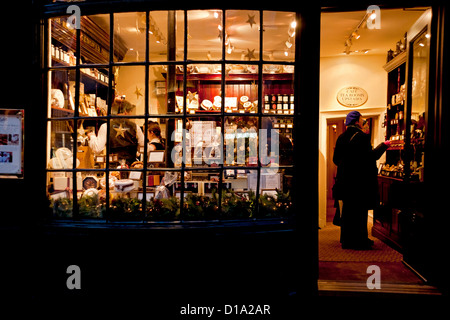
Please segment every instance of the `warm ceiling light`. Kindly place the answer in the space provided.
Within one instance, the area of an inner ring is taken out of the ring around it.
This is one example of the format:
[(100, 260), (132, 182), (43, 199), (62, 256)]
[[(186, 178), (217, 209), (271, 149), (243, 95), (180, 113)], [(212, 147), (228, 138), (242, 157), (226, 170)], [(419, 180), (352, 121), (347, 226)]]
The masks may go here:
[(288, 55), (288, 51), (285, 51), (284, 54), (287, 58)]
[(285, 43), (286, 46), (289, 50), (291, 48), (293, 44), (289, 41), (289, 38)]
[(214, 18), (218, 18), (219, 16), (219, 14), (216, 10), (214, 13)]
[(296, 21), (295, 20), (290, 24), (291, 28), (294, 28), (295, 29), (297, 25)]
[(221, 25), (219, 23), (218, 28), (219, 29), (217, 30), (222, 31), (222, 29), (223, 29)]
[(372, 11), (372, 13), (369, 17), (370, 20), (374, 20), (375, 19), (377, 15), (376, 15), (375, 11), (376, 10)]
[(431, 36), (428, 32), (425, 36), (428, 40)]

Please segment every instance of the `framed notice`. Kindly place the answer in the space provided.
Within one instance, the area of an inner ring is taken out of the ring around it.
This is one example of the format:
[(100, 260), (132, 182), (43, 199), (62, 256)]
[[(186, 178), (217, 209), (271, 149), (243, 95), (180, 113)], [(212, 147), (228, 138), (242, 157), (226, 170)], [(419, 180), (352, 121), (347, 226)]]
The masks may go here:
[(24, 110), (20, 109), (0, 109), (0, 178), (23, 178), (23, 120)]

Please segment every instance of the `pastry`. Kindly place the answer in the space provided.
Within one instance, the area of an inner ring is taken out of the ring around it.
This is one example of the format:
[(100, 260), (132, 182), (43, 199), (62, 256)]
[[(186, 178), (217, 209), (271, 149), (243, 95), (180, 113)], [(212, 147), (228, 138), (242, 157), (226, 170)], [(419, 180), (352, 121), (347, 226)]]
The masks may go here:
[(136, 161), (132, 163), (131, 166), (132, 169), (142, 169), (143, 167), (143, 162), (141, 161)]
[(251, 107), (252, 109), (253, 104), (250, 102), (248, 101), (243, 104), (244, 109), (246, 112), (250, 111)]
[(243, 106), (246, 102), (248, 102), (249, 99), (248, 96), (241, 96), (240, 101), (240, 102)]
[(120, 179), (122, 180), (117, 180), (115, 183), (115, 187), (114, 187), (116, 192), (128, 192), (133, 190), (135, 186), (134, 183), (134, 181), (129, 179)]
[[(115, 184), (115, 183), (118, 179), (114, 176), (110, 174), (109, 177), (109, 187), (110, 189), (114, 188)], [(100, 186), (104, 189), (106, 188), (106, 178), (104, 177), (102, 178), (101, 178), (99, 182)]]

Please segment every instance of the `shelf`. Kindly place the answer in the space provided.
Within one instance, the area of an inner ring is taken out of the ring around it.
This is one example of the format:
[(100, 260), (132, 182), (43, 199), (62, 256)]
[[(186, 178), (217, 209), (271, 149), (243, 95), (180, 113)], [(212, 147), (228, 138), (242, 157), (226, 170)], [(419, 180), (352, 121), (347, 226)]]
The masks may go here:
[(384, 65), (383, 68), (386, 70), (384, 71), (390, 72), (399, 66), (404, 63), (406, 63), (407, 58), (407, 54), (405, 50), (404, 52), (401, 53)]

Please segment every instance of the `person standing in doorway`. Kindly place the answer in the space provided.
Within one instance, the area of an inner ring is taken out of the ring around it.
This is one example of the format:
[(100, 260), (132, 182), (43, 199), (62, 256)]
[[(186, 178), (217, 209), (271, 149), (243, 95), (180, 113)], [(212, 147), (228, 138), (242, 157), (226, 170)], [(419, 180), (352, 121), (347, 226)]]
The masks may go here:
[(333, 157), (333, 161), (337, 167), (336, 186), (340, 199), (343, 203), (341, 219), (341, 244), (343, 249), (351, 249), (364, 250), (371, 249), (373, 241), (368, 238), (367, 222), (368, 218), (368, 210), (373, 208), (379, 203), (378, 194), (377, 171), (376, 162), (389, 147), (390, 141), (383, 142), (374, 149), (372, 147), (369, 134), (364, 133), (363, 129), (366, 121), (358, 111), (351, 111), (346, 117), (345, 123), (346, 127), (346, 131), (338, 137), (335, 148)]

